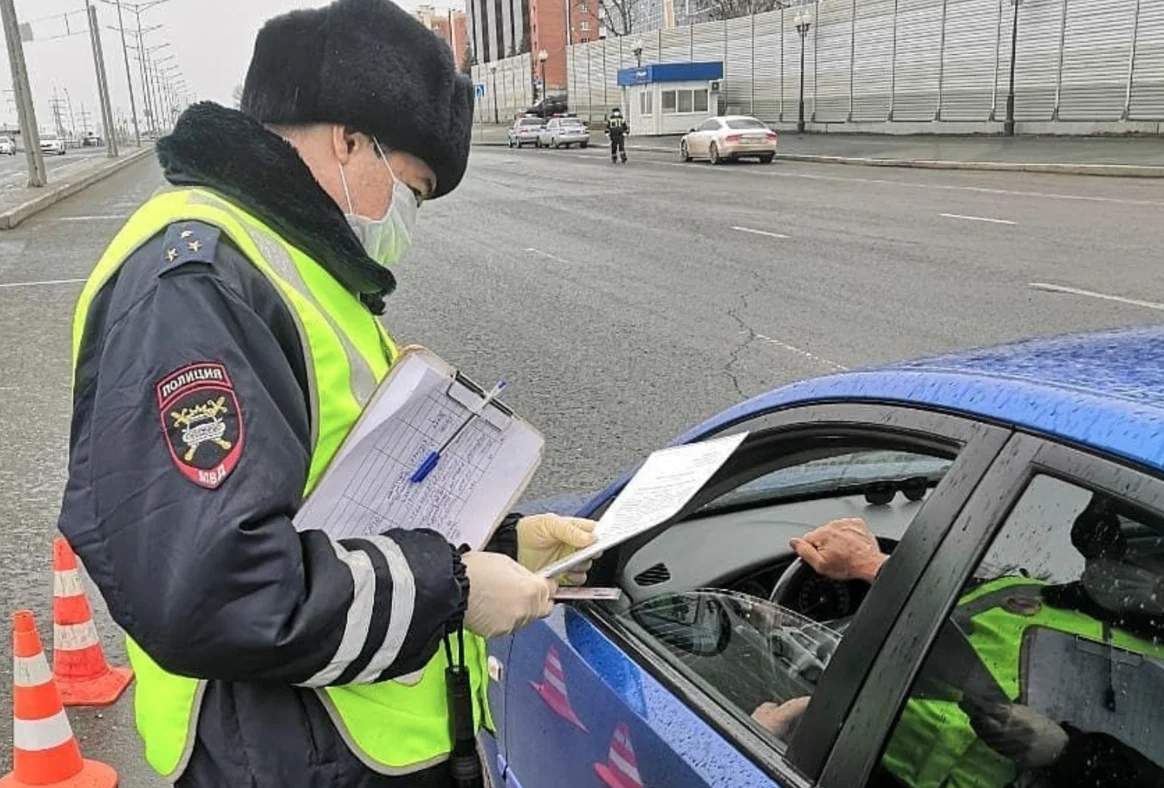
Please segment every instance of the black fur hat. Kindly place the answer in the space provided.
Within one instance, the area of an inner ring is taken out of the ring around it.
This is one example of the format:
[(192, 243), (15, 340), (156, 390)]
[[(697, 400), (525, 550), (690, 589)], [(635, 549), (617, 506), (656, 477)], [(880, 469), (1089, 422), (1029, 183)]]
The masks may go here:
[(337, 0), (325, 8), (295, 11), (270, 19), (258, 34), (241, 101), (241, 110), (262, 123), (273, 124), (330, 123), (345, 124), (375, 135), (383, 146), (414, 154), (434, 170), (438, 180), (434, 198), (455, 190), (465, 173), (471, 137), (474, 96), (471, 80), (457, 72), (452, 52), (435, 34), (389, 0)]

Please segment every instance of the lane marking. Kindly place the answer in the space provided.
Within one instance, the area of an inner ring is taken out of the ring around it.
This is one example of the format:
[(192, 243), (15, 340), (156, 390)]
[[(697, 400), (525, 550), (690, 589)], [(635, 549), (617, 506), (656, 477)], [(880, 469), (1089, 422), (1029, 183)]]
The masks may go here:
[(1164, 311), (1164, 303), (1161, 303), (1129, 298), (1061, 285), (1034, 282), (1029, 284), (1030, 288), (1041, 291), (1074, 295), (1099, 299), (1160, 311)]
[(566, 265), (574, 265), (571, 262), (562, 258), (535, 248), (526, 248), (524, 251), (544, 257)]
[(742, 232), (779, 239), (789, 239), (790, 236), (782, 234), (738, 226), (732, 226), (731, 229)]
[(90, 215), (76, 216), (58, 217), (55, 221), (62, 222), (106, 221), (123, 221), (129, 218), (128, 214), (124, 215)]
[(1007, 225), (1016, 225), (1014, 221), (984, 217), (972, 216), (947, 213), (941, 213), (940, 216), (946, 218), (971, 221), (991, 223)]
[(817, 363), (831, 368), (836, 371), (848, 371), (848, 367), (798, 347), (760, 333), (742, 330), (738, 333), (742, 335), (751, 335), (755, 338), (763, 341)]
[(83, 283), (88, 280), (82, 279), (66, 279), (62, 280), (51, 280), (27, 282), (7, 283), (0, 283), (0, 288), (4, 289), (29, 287), (48, 286)]

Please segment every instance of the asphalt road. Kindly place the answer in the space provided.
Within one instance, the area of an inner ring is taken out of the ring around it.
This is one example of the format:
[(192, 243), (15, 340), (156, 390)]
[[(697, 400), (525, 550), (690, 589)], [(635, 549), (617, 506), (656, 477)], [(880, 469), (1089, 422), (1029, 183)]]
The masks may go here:
[[(1164, 190), (1158, 182), (1052, 176), (904, 171), (792, 164), (727, 166), (683, 165), (664, 155), (638, 153), (628, 166), (612, 166), (600, 151), (516, 151), (480, 148), (463, 187), (451, 197), (423, 207), (415, 252), (397, 269), (401, 289), (390, 299), (387, 323), (403, 342), (422, 342), (487, 383), (500, 376), (511, 382), (508, 401), (546, 433), (550, 451), (529, 495), (591, 490), (689, 425), (748, 396), (797, 379), (909, 356), (1035, 335), (1157, 321), (1164, 306)], [(69, 323), (80, 282), (124, 217), (162, 183), (154, 164), (143, 161), (0, 237), (0, 447), (0, 610), (32, 606), (46, 635), (51, 632), (50, 546), (65, 466), (70, 404)], [(86, 754), (115, 764), (126, 786), (160, 786), (142, 764), (132, 729), (131, 704), (125, 699), (112, 709), (70, 712)], [(11, 708), (8, 635), (0, 655), (0, 709)], [(124, 661), (119, 635), (102, 611), (97, 620), (108, 652)], [(0, 714), (0, 774), (10, 766), (8, 712)], [(1077, 292), (1033, 288), (1032, 282)]]
[[(96, 157), (106, 156), (105, 148), (101, 148), (71, 149), (63, 156), (45, 156), (45, 166), (51, 183), (54, 179), (54, 175), (61, 175)], [(0, 156), (0, 191), (24, 188), (27, 184), (27, 162), (24, 151), (20, 150), (16, 156)]]

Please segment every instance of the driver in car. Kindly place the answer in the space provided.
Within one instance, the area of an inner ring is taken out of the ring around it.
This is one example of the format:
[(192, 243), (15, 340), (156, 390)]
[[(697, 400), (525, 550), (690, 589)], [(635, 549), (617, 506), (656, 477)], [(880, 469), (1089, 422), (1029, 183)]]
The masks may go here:
[[(1081, 580), (1057, 586), (1019, 575), (972, 581), (936, 642), (884, 754), (874, 785), (914, 788), (1002, 788), (1018, 784), (1072, 788), (1159, 788), (1164, 785), (1164, 768), (1115, 736), (1098, 730), (1084, 731), (1066, 721), (1055, 721), (1016, 700), (1027, 697), (1028, 667), (1021, 655), (1027, 634), (1087, 641), (1123, 651), (1154, 658), (1156, 666), (1164, 655), (1164, 554), (1130, 556), (1115, 502), (1096, 495), (1074, 523), (1070, 540), (1087, 561)], [(888, 559), (862, 519), (836, 520), (791, 541), (790, 546), (814, 571), (833, 580), (874, 582)], [(808, 705), (809, 697), (797, 697), (780, 704), (764, 703), (751, 714), (754, 720), (778, 738), (786, 739)], [(1113, 668), (1108, 668), (1103, 697), (1081, 699), (1093, 709), (1084, 716), (1095, 717), (1098, 703), (1112, 713), (1136, 700), (1116, 695)], [(1078, 696), (1078, 689), (1065, 685), (1059, 694)]]

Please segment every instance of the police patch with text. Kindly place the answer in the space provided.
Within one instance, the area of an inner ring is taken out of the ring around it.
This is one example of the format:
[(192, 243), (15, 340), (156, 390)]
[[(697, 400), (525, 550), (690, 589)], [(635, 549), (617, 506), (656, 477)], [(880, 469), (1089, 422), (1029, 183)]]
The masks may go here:
[(220, 363), (204, 362), (184, 367), (170, 374), (157, 384), (156, 391), (161, 419), (171, 457), (180, 471), (194, 483), (207, 489), (217, 489), (237, 466), (244, 442), (244, 429), (239, 402), (225, 367)]

